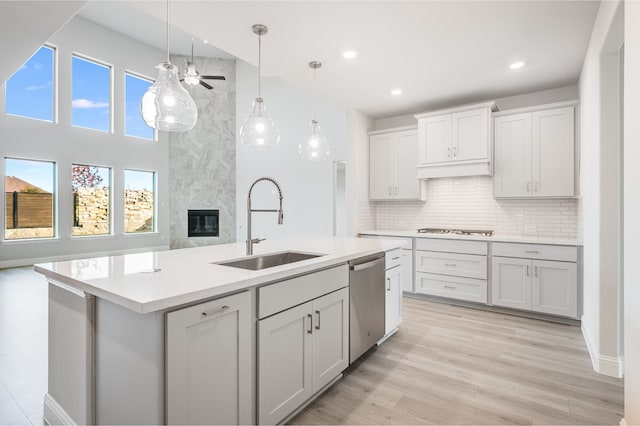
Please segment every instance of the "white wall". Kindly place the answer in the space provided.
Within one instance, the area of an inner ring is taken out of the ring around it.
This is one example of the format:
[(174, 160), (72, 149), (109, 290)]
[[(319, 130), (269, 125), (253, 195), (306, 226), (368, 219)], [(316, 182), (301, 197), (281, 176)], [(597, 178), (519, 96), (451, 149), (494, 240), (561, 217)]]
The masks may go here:
[[(168, 205), (167, 176), (167, 144), (164, 134), (157, 143), (124, 136), (124, 91), (124, 73), (126, 69), (155, 79), (155, 66), (164, 59), (161, 52), (77, 17), (50, 39), (50, 43), (58, 47), (58, 123), (51, 123), (4, 114), (4, 95), (0, 101), (0, 174), (4, 176), (4, 157), (11, 157), (55, 161), (58, 169), (57, 192), (57, 213), (58, 237), (50, 240), (14, 241), (0, 241), (0, 267), (29, 264), (36, 261), (89, 256), (93, 253), (111, 253), (142, 250), (149, 247), (168, 248), (168, 219), (166, 211)], [(75, 52), (113, 65), (115, 115), (114, 134), (73, 127), (71, 123), (71, 55)], [(112, 167), (113, 236), (71, 237), (72, 213), (71, 174), (72, 163)], [(158, 178), (157, 189), (158, 205), (157, 226), (158, 232), (141, 235), (124, 235), (124, 169), (155, 170)], [(4, 206), (0, 231), (4, 234)]]
[(347, 141), (348, 139), (346, 169), (347, 227), (347, 236), (356, 236), (359, 231), (374, 228), (375, 220), (373, 205), (368, 199), (369, 189), (369, 138), (367, 133), (374, 129), (374, 120), (358, 111), (349, 111), (347, 117)]
[(615, 72), (611, 66), (611, 55), (615, 56), (622, 40), (622, 3), (615, 1), (601, 2), (579, 81), (581, 126), (581, 165), (582, 211), (584, 250), (584, 314), (582, 320), (582, 328), (596, 371), (613, 376), (620, 376), (622, 366), (620, 344), (621, 326), (619, 322), (620, 300), (619, 295), (620, 287), (618, 270), (619, 260), (619, 215), (617, 211), (619, 186), (618, 134), (619, 122), (614, 111), (617, 107), (616, 102), (611, 96), (618, 90)]
[[(257, 68), (238, 59), (236, 71), (237, 90), (236, 94), (237, 158), (236, 169), (237, 241), (246, 241), (246, 202), (249, 188), (256, 179), (265, 176), (270, 176), (280, 183), (283, 193), (284, 225), (277, 225), (277, 215), (273, 213), (253, 213), (252, 238), (279, 238), (310, 235), (333, 235), (333, 161), (346, 159), (346, 111), (318, 98), (316, 102), (319, 123), (330, 145), (331, 155), (327, 161), (312, 163), (301, 160), (297, 147), (308, 131), (310, 122), (313, 117), (312, 106), (313, 96), (277, 78), (262, 76), (262, 95), (269, 113), (280, 129), (281, 139), (279, 146), (272, 150), (261, 151), (242, 145), (239, 137), (242, 124), (251, 111), (253, 101), (257, 95)], [(274, 186), (268, 182), (260, 182), (254, 189), (252, 197), (253, 209), (273, 209), (278, 207), (278, 197)], [(322, 79), (322, 68), (316, 78)]]
[(624, 220), (625, 237), (624, 242), (624, 308), (625, 400), (625, 421), (627, 425), (640, 424), (640, 310), (638, 306), (640, 299), (640, 269), (637, 264), (640, 257), (640, 199), (638, 195), (638, 182), (640, 182), (640, 169), (638, 165), (640, 157), (640, 75), (640, 2), (625, 2), (625, 53), (624, 76)]

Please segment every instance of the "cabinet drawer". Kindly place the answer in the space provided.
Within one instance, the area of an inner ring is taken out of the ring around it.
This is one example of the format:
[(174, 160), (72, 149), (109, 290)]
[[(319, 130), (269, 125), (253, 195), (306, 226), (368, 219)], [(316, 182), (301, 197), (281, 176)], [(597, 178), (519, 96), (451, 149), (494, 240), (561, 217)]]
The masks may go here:
[(483, 303), (487, 303), (487, 281), (485, 280), (446, 276), (427, 273), (416, 272), (416, 292), (419, 293), (457, 299)]
[(451, 239), (431, 238), (416, 238), (416, 250), (422, 250), (459, 253), (482, 255), (487, 255), (487, 243), (480, 241), (468, 241)]
[(342, 288), (348, 286), (349, 276), (348, 264), (312, 273), (258, 288), (257, 294), (258, 298), (258, 318), (263, 318)]
[(487, 279), (487, 256), (437, 252), (430, 251), (416, 251), (416, 271), (420, 272), (440, 274), (480, 279)]
[(521, 258), (540, 259), (574, 262), (577, 262), (578, 254), (578, 248), (574, 246), (544, 245), (538, 244), (503, 243), (492, 243), (492, 255), (496, 256)]
[(401, 265), (402, 261), (403, 252), (401, 248), (398, 248), (385, 252), (385, 269), (390, 269), (396, 266)]

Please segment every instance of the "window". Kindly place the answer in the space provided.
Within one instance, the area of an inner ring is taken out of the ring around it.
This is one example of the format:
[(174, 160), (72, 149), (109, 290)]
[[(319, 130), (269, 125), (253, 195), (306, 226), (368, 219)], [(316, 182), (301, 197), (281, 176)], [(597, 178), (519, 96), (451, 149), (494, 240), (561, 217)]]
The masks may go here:
[(110, 104), (111, 96), (111, 67), (104, 65), (73, 55), (72, 60), (72, 122), (74, 126), (109, 132), (111, 128)]
[(54, 122), (54, 70), (55, 50), (48, 46), (42, 46), (6, 83), (6, 113), (18, 116)]
[(142, 118), (140, 111), (140, 102), (144, 94), (153, 82), (149, 80), (133, 75), (129, 73), (125, 73), (125, 135), (151, 140), (155, 139), (154, 129), (146, 125)]
[(55, 162), (41, 161), (5, 158), (5, 178), (4, 182), (5, 194), (5, 240), (40, 238), (50, 238), (55, 236), (54, 227), (54, 210)]
[(136, 233), (153, 232), (155, 228), (154, 218), (155, 214), (155, 172), (129, 170), (125, 170), (125, 233)]
[(111, 222), (110, 217), (111, 207), (110, 194), (111, 172), (110, 168), (85, 165), (72, 165), (72, 191), (73, 213), (72, 236), (78, 236), (111, 234)]

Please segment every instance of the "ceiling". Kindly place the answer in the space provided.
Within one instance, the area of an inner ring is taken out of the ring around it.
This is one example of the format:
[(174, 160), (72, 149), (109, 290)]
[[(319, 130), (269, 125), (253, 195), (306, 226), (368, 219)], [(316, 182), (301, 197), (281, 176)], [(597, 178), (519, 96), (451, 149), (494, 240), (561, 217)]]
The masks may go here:
[[(172, 53), (190, 54), (191, 35), (210, 42), (196, 45), (196, 55), (232, 57), (257, 65), (257, 36), (250, 30), (253, 23), (268, 25), (269, 31), (263, 38), (263, 75), (277, 76), (309, 91), (313, 89), (313, 74), (307, 64), (313, 59), (324, 63), (317, 75), (316, 86), (319, 96), (348, 110), (354, 109), (376, 118), (387, 117), (442, 107), (575, 84), (578, 79), (599, 4), (595, 1), (250, 1), (203, 1), (171, 0), (170, 7)], [(107, 2), (92, 0), (79, 14), (97, 23), (164, 50), (166, 1)], [(525, 68), (513, 71), (507, 66), (515, 60), (526, 61)], [(348, 49), (357, 50), (357, 57), (348, 61), (341, 53)], [(389, 92), (395, 88), (403, 89), (401, 96), (394, 96)]]

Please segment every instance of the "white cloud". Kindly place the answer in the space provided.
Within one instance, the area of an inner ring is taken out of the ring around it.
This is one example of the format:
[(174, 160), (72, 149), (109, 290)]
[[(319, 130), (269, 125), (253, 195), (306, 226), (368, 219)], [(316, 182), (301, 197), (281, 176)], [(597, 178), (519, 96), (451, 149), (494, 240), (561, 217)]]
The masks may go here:
[(72, 108), (87, 109), (104, 108), (109, 106), (109, 102), (102, 102), (94, 101), (87, 99), (74, 99), (72, 102)]
[(49, 87), (50, 85), (49, 81), (48, 83), (40, 85), (34, 85), (28, 86), (24, 89), (27, 91), (36, 91), (45, 89)]

